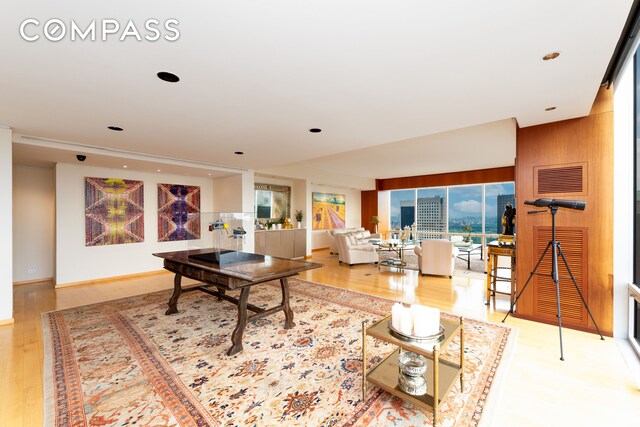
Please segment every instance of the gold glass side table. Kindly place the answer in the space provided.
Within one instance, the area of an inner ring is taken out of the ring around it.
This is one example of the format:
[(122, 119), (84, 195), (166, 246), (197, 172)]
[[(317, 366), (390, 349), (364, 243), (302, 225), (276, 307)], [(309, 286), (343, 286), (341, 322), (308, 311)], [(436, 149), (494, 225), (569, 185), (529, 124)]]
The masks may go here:
[[(459, 322), (441, 317), (441, 325), (444, 329), (444, 338), (440, 341), (418, 341), (401, 339), (389, 331), (390, 315), (367, 327), (362, 322), (363, 401), (366, 401), (367, 382), (371, 383), (396, 396), (408, 401), (419, 408), (433, 410), (434, 426), (438, 423), (438, 407), (449, 392), (455, 381), (459, 377), (461, 392), (464, 388), (463, 370), (464, 366), (464, 319), (460, 317)], [(410, 351), (423, 356), (427, 358), (427, 367), (424, 375), (427, 385), (427, 393), (420, 395), (411, 395), (400, 388), (398, 379), (400, 371), (398, 357), (402, 351)], [(366, 340), (368, 335), (399, 347), (367, 373), (367, 363)], [(440, 358), (441, 353), (459, 333), (460, 339), (459, 365)]]
[[(396, 268), (402, 273), (406, 264), (405, 260), (404, 253), (407, 250), (413, 249), (414, 243), (415, 242), (407, 240), (392, 239), (390, 240), (381, 241), (378, 245), (378, 270), (383, 266)], [(382, 261), (382, 252), (386, 252), (397, 255)]]

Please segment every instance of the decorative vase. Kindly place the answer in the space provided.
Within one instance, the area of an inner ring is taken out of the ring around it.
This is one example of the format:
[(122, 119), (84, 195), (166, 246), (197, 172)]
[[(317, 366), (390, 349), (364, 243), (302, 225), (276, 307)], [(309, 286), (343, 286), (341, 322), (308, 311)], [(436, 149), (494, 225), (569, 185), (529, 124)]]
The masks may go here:
[(297, 223), (297, 228), (300, 228), (298, 229), (302, 228), (302, 223), (303, 222), (299, 221)]

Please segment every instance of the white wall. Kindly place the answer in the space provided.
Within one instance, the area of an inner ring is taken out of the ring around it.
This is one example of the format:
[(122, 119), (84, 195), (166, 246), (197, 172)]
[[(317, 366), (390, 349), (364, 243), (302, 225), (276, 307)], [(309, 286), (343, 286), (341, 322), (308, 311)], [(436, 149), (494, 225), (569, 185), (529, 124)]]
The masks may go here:
[[(343, 188), (315, 185), (311, 185), (311, 192), (345, 194), (345, 210), (346, 214), (345, 227), (348, 228), (364, 226), (368, 226), (368, 224), (361, 224), (361, 192), (358, 190), (348, 190)], [(312, 237), (311, 249), (329, 248), (329, 238), (326, 230), (313, 230)], [(307, 210), (311, 214), (311, 193)]]
[(213, 201), (213, 212), (243, 212), (242, 189), (242, 175), (238, 174), (232, 176), (215, 179), (213, 181), (214, 188)]
[(628, 284), (633, 282), (633, 240), (634, 220), (633, 216), (634, 152), (634, 102), (633, 62), (631, 57), (617, 79), (614, 94), (614, 222), (614, 264), (613, 268), (614, 280), (614, 336), (624, 338), (628, 337), (628, 321), (629, 317), (628, 302)]
[(14, 233), (13, 246), (13, 282), (31, 281), (54, 278), (55, 240), (55, 176), (53, 168), (26, 167), (15, 166), (13, 170), (13, 229)]
[[(192, 185), (201, 186), (201, 212), (211, 212), (213, 208), (213, 181), (209, 179), (186, 176), (82, 166), (67, 164), (58, 164), (55, 169), (56, 177), (56, 279), (57, 285), (157, 270), (162, 269), (162, 259), (152, 256), (153, 252), (162, 252), (187, 249), (192, 242), (157, 242), (157, 183)], [(118, 178), (144, 181), (144, 224), (145, 238), (144, 242), (126, 244), (97, 246), (89, 247), (85, 246), (85, 200), (84, 177)]]
[[(6, 233), (13, 233), (12, 196), (12, 133), (11, 129), (0, 126), (0, 193), (2, 196), (0, 199), (0, 222), (3, 226)], [(10, 234), (0, 240), (0, 282), (0, 324), (13, 321), (13, 256), (12, 239), (16, 237)]]
[[(251, 218), (243, 221), (242, 226), (247, 232), (242, 244), (242, 250), (249, 252), (253, 252), (254, 248), (254, 228), (253, 217), (254, 207), (253, 205), (254, 195), (253, 172), (247, 171), (240, 174), (236, 174), (228, 177), (218, 178), (213, 181), (213, 212), (243, 213), (249, 213)], [(231, 246), (223, 246), (229, 248), (234, 248)]]

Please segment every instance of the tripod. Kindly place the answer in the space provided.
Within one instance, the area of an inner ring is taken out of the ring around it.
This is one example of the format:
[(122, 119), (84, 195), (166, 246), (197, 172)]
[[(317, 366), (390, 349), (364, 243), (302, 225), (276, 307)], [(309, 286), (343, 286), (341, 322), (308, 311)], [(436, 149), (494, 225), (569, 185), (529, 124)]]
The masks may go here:
[[(572, 281), (584, 305), (600, 336), (601, 340), (605, 340), (587, 304), (579, 287), (578, 286), (560, 246), (560, 242), (556, 241), (555, 224), (555, 216), (558, 209), (558, 205), (553, 203), (547, 205), (552, 216), (552, 236), (525, 284), (516, 297), (509, 310), (501, 322), (504, 323), (506, 319), (513, 311), (516, 304), (532, 279), (548, 251), (551, 247), (552, 261), (552, 267), (551, 276), (555, 285), (560, 346), (560, 360), (564, 361), (563, 351), (562, 330), (562, 317), (560, 303), (559, 278), (558, 267), (558, 254), (561, 257)], [(531, 211), (528, 213), (537, 213), (546, 211)], [(535, 204), (531, 202), (527, 203), (525, 200), (525, 204)]]

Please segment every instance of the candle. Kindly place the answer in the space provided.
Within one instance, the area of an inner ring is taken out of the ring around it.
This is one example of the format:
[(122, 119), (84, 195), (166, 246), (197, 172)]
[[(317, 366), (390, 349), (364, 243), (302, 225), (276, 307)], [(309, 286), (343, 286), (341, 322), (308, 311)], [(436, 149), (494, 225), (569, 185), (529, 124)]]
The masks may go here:
[(438, 309), (419, 305), (413, 305), (411, 309), (413, 320), (413, 331), (415, 336), (428, 336), (436, 334), (439, 332), (440, 320), (440, 312)]
[(413, 321), (410, 308), (402, 306), (400, 314), (400, 332), (406, 335), (411, 335), (413, 331)]
[(400, 320), (401, 316), (402, 304), (398, 302), (396, 302), (392, 307), (392, 315), (391, 319), (393, 328), (399, 331), (400, 329)]

